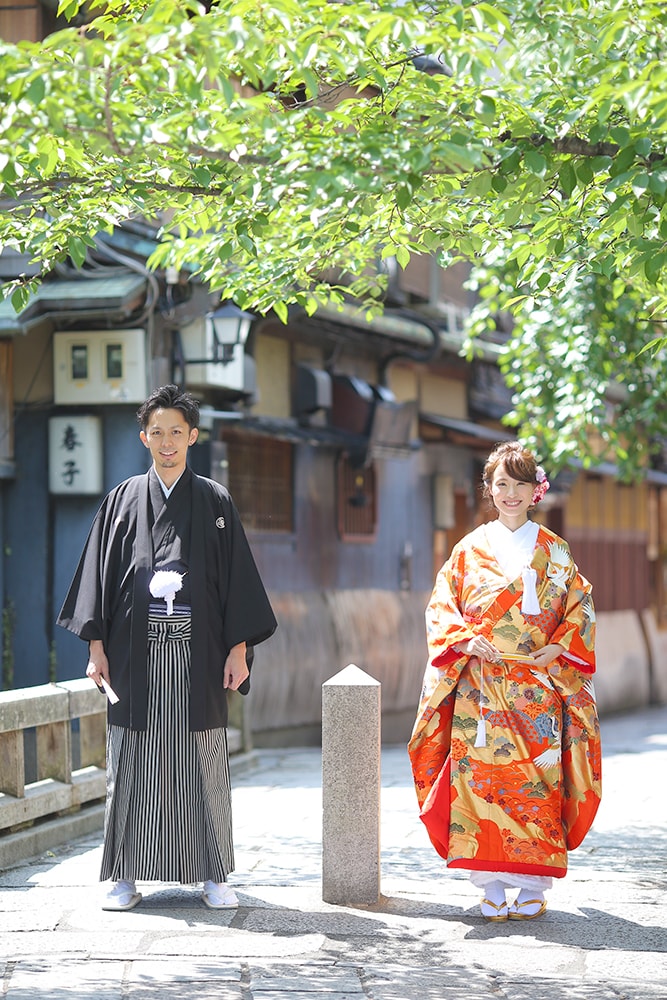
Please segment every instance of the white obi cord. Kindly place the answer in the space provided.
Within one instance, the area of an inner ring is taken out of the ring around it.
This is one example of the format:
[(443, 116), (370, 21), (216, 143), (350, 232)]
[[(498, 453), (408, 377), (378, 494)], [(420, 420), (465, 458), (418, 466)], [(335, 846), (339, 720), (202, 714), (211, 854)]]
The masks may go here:
[(522, 570), (523, 592), (522, 599), (521, 612), (525, 615), (538, 615), (541, 611), (537, 595), (536, 588), (537, 573), (535, 569), (529, 566), (525, 566)]

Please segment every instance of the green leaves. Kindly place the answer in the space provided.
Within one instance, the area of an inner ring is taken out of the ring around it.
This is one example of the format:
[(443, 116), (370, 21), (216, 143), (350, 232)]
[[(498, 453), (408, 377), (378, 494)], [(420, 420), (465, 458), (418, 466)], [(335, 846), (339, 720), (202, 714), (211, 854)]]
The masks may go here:
[(524, 156), (524, 161), (526, 169), (539, 177), (543, 177), (546, 173), (548, 164), (546, 157), (534, 150), (528, 149)]
[[(392, 257), (404, 269), (414, 254), (433, 253), (443, 264), (465, 259), (477, 264), (480, 307), (474, 329), (494, 324), (498, 313), (513, 313), (517, 325), (503, 366), (517, 397), (514, 417), (526, 439), (557, 464), (573, 454), (586, 455), (593, 426), (602, 453), (632, 474), (632, 463), (644, 462), (665, 423), (654, 385), (667, 303), (667, 5), (639, 0), (559, 0), (405, 4), (382, 0), (324, 4), (319, 0), (221, 0), (206, 6), (191, 0), (60, 0), (60, 14), (92, 25), (58, 32), (39, 44), (0, 45), (0, 243), (31, 255), (46, 273), (66, 256), (80, 266), (96, 233), (138, 216), (163, 227), (151, 267), (182, 266), (244, 307), (288, 318), (291, 303), (312, 313), (319, 305), (356, 294), (373, 313), (380, 309), (386, 280), (377, 263)], [(620, 382), (626, 394), (610, 418), (604, 392)], [(21, 280), (5, 289), (22, 309), (30, 290)], [(335, 272), (342, 276), (340, 286), (323, 280)]]
[[(136, 215), (164, 223), (164, 242), (153, 259), (154, 265), (185, 264), (258, 310), (298, 301), (335, 268), (360, 281), (384, 255), (405, 268), (412, 253), (445, 251), (449, 260), (499, 254), (516, 269), (516, 291), (563, 298), (573, 265), (579, 274), (621, 275), (658, 309), (666, 307), (662, 224), (667, 188), (667, 70), (662, 57), (667, 20), (665, 5), (601, 0), (594, 7), (569, 0), (522, 4), (491, 2), (400, 6), (387, 0), (325, 5), (317, 0), (220, 0), (207, 11), (195, 2), (116, 0), (93, 7), (63, 0), (60, 10), (67, 17), (95, 17), (92, 30), (64, 30), (37, 45), (2, 46), (0, 62), (0, 183), (6, 197), (20, 199), (20, 209), (0, 209), (0, 241), (17, 241), (48, 270), (64, 254), (79, 262), (96, 231)], [(415, 69), (414, 55), (429, 57), (435, 74)]]
[(514, 409), (508, 420), (518, 429), (521, 438), (559, 470), (574, 458), (592, 466), (599, 462), (614, 462), (627, 482), (642, 475), (653, 450), (659, 448), (664, 435), (664, 408), (662, 394), (654, 391), (664, 364), (664, 341), (651, 335), (661, 327), (637, 288), (615, 273), (588, 277), (575, 260), (569, 260), (567, 273), (563, 270), (565, 295), (538, 294), (542, 282), (548, 290), (547, 277), (535, 279), (533, 297), (515, 296), (517, 269), (511, 261), (499, 260), (491, 267), (477, 269), (473, 279), (483, 292), (473, 316), (471, 337), (495, 328), (495, 316), (512, 309), (517, 320), (500, 363), (510, 387), (515, 390)]

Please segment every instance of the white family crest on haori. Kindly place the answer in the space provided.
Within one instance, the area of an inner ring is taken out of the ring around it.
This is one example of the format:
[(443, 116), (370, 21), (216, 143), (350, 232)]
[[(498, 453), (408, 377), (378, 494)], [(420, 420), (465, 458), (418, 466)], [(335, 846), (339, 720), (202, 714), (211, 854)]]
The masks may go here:
[(225, 521), (224, 517), (221, 516), (217, 518), (215, 523), (217, 528), (221, 529), (225, 527)]
[(182, 588), (183, 574), (170, 570), (168, 571), (158, 571), (154, 573), (149, 585), (150, 592), (153, 597), (160, 598), (164, 598), (167, 604), (167, 615), (173, 615), (173, 604), (176, 592)]
[(550, 547), (550, 560), (546, 570), (547, 575), (551, 582), (555, 584), (559, 589), (566, 589), (567, 585), (567, 575), (571, 565), (571, 558), (568, 550), (565, 546), (558, 542), (553, 542)]

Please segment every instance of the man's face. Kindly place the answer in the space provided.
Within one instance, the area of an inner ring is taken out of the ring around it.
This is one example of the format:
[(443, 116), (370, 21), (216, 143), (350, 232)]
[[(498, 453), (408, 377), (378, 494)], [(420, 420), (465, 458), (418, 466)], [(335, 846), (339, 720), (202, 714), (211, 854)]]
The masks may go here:
[(167, 486), (176, 481), (185, 469), (188, 449), (197, 439), (199, 430), (190, 428), (180, 410), (157, 408), (150, 413), (146, 428), (140, 432), (140, 437), (144, 445), (150, 450), (155, 469)]

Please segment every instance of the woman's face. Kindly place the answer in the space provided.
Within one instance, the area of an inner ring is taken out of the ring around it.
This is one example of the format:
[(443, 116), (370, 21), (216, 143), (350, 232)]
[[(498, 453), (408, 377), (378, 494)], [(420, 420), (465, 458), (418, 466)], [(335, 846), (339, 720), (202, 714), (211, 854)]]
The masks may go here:
[(525, 524), (528, 518), (528, 510), (532, 504), (534, 484), (513, 479), (506, 471), (504, 464), (500, 464), (494, 472), (490, 490), (492, 501), (498, 512), (500, 521), (511, 530), (515, 530)]

